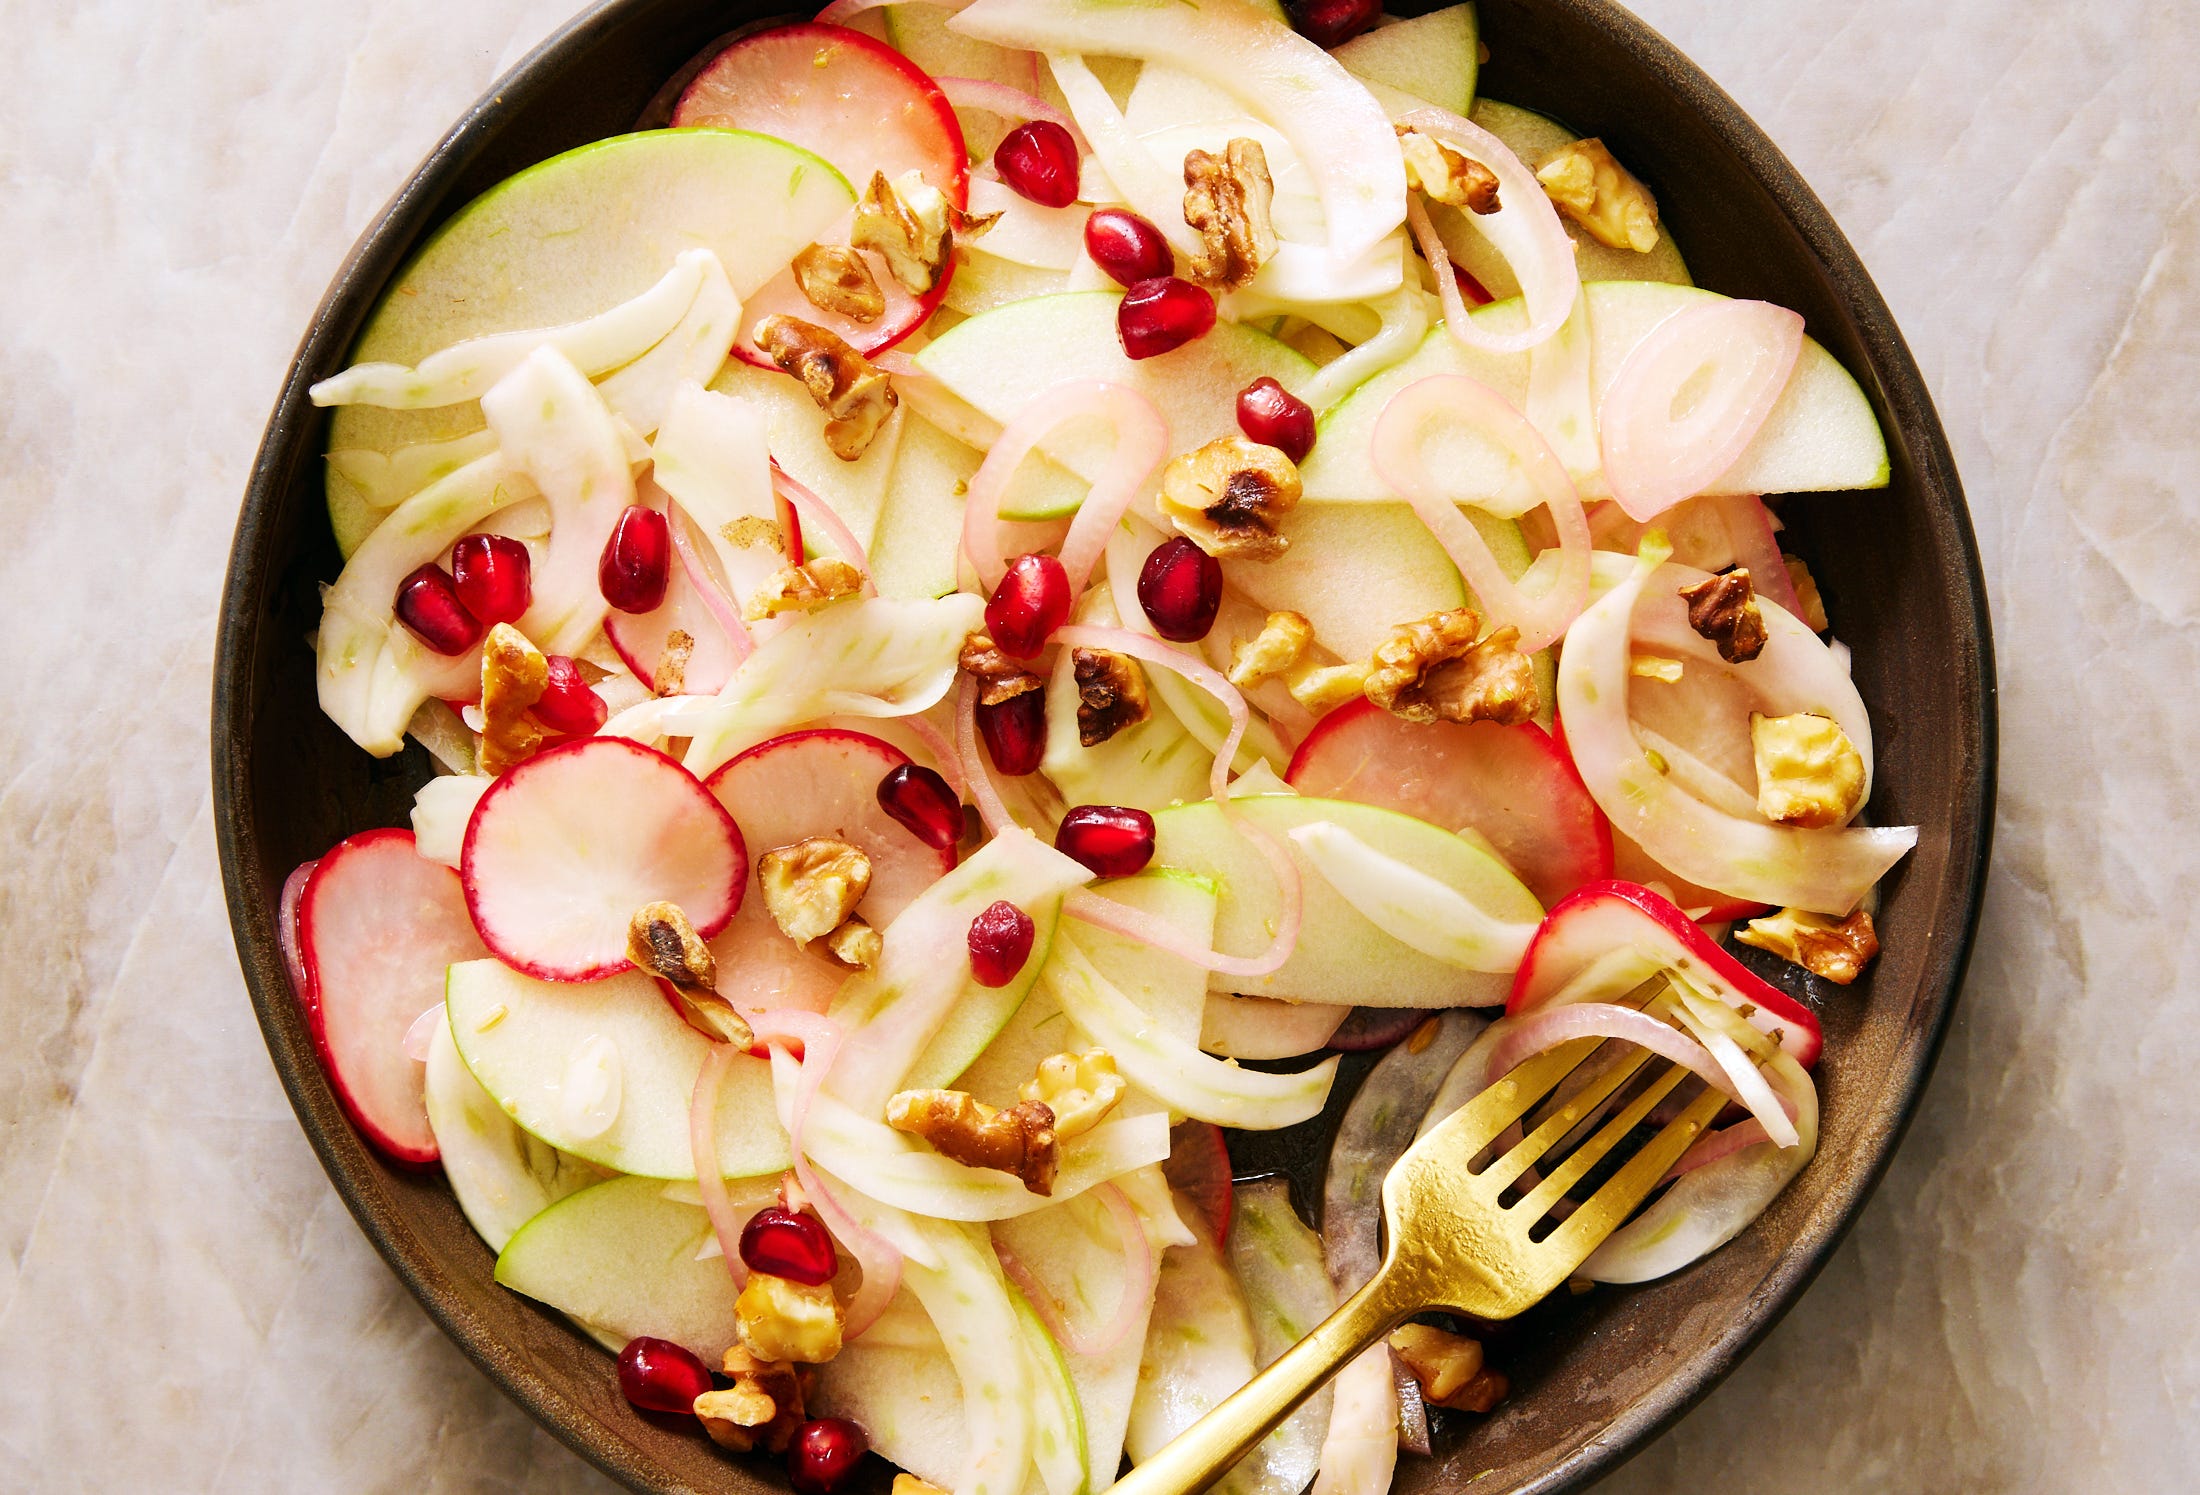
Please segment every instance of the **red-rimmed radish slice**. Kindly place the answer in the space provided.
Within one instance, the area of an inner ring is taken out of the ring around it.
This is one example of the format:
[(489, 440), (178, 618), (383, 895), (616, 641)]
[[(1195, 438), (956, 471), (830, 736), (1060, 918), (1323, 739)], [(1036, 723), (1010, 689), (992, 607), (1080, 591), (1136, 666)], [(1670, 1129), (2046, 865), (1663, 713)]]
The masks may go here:
[(749, 863), (742, 833), (717, 800), (679, 763), (654, 749), (623, 738), (595, 737), (551, 748), (506, 774), (483, 796), (469, 825), (460, 862), (466, 902), (484, 944), (504, 964), (537, 980), (578, 982), (600, 979), (626, 969), (627, 930), (633, 913), (645, 903), (675, 902), (706, 940), (724, 928), (741, 902)]
[(305, 987), (314, 995), (306, 1006), (319, 1054), (343, 1107), (369, 1142), (398, 1162), (417, 1165), (435, 1161), (439, 1152), (426, 1114), (423, 1067), (406, 1053), (405, 1037), (422, 1016), (442, 1003), (446, 966), (483, 955), (458, 875), (417, 855), (410, 830), (381, 829), (353, 835), (321, 858), (305, 882), (296, 908)]
[[(851, 730), (819, 728), (785, 734), (746, 750), (713, 772), (705, 785), (740, 826), (755, 856), (815, 836), (848, 842), (871, 860), (871, 883), (855, 913), (882, 932), (908, 904), (956, 865), (956, 850), (935, 851), (886, 813), (876, 796), (879, 783), (891, 770), (911, 761), (901, 750), (875, 736)], [(722, 994), (742, 1008), (791, 1007), (822, 1012), (849, 973), (847, 968), (793, 943), (778, 929), (761, 897), (751, 892), (724, 931), (711, 940)]]
[(1231, 1221), (1234, 1198), (1233, 1174), (1222, 1128), (1208, 1122), (1187, 1119), (1170, 1130), (1171, 1152), (1162, 1169), (1172, 1188), (1186, 1196), (1197, 1208), (1216, 1239), (1226, 1239)]
[(730, 677), (740, 651), (718, 611), (727, 604), (722, 593), (714, 600), (703, 588), (716, 585), (707, 575), (697, 578), (700, 555), (692, 539), (681, 532), (689, 521), (676, 513), (670, 516), (680, 563), (670, 568), (664, 600), (658, 608), (640, 615), (609, 610), (604, 623), (607, 638), (635, 677), (653, 692), (658, 689), (658, 670), (664, 659), (670, 634), (676, 629), (686, 632), (695, 643), (684, 669), (680, 693), (698, 695), (717, 694)]
[[(891, 180), (917, 169), (958, 208), (967, 207), (968, 162), (962, 133), (951, 104), (927, 75), (884, 43), (844, 27), (810, 23), (773, 28), (738, 40), (697, 74), (674, 110), (673, 125), (742, 129), (772, 136), (816, 153), (846, 177), (860, 199), (876, 171)], [(752, 343), (751, 330), (763, 317), (781, 312), (826, 327), (866, 354), (889, 347), (920, 324), (944, 294), (948, 273), (923, 297), (912, 296), (894, 280), (879, 255), (863, 252), (886, 301), (885, 313), (868, 324), (819, 309), (802, 294), (789, 267), (747, 300), (735, 352), (750, 363), (770, 366)], [(819, 242), (846, 244), (853, 212), (820, 235)]]
[(1677, 907), (1643, 886), (1614, 880), (1583, 886), (1551, 909), (1516, 974), (1507, 1005), (1508, 1017), (1532, 1012), (1552, 1002), (1603, 1001), (1627, 992), (1658, 972), (1678, 973), (1697, 989), (1722, 1000), (1764, 1033), (1777, 1034), (1782, 1047), (1806, 1068), (1815, 1063), (1823, 1043), (1816, 1015), (1750, 972), (1714, 943)]
[(1680, 311), (1653, 329), (1626, 357), (1599, 407), (1598, 424), (1604, 475), (1618, 504), (1633, 518), (1641, 522), (1706, 489), (1741, 457), (1785, 389), (1804, 341), (1804, 319), (1797, 313), (1762, 301), (1718, 300)]
[(1333, 710), (1319, 721), (1297, 750), (1285, 775), (1302, 795), (1349, 800), (1394, 810), (1454, 831), (1469, 829), (1486, 839), (1546, 907), (1580, 885), (1612, 876), (1613, 850), (1609, 829), (1559, 743), (1532, 722), (1510, 727), (1491, 723), (1408, 723), (1364, 700)]

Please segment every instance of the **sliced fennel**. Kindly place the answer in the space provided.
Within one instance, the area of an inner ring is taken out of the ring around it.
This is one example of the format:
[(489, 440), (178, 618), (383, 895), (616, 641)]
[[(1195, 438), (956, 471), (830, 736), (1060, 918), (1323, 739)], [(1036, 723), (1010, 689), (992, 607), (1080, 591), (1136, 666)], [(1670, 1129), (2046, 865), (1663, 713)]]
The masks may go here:
[(962, 1473), (953, 1485), (954, 1495), (1021, 1495), (1034, 1444), (1033, 1385), (1028, 1356), (1018, 1352), (1024, 1340), (1021, 1321), (990, 1244), (982, 1230), (937, 1220), (914, 1222), (941, 1259), (937, 1268), (906, 1261), (903, 1280), (929, 1313), (962, 1385), (966, 1449)]
[(1540, 921), (1511, 922), (1491, 916), (1452, 886), (1375, 848), (1335, 822), (1315, 820), (1287, 832), (1308, 863), (1340, 897), (1385, 933), (1430, 957), (1467, 970), (1501, 973), (1517, 969)]
[(652, 478), (702, 528), (737, 604), (746, 601), (756, 584), (787, 563), (787, 547), (735, 538), (744, 520), (778, 523), (778, 509), (772, 486), (768, 430), (762, 411), (751, 402), (688, 382), (675, 389), (652, 446)]
[[(1337, 1297), (1323, 1264), (1321, 1239), (1301, 1222), (1291, 1206), (1288, 1184), (1272, 1177), (1237, 1186), (1226, 1250), (1229, 1264), (1243, 1291), (1250, 1318), (1257, 1364), (1265, 1369), (1336, 1309)], [(1333, 1392), (1325, 1386), (1285, 1420), (1233, 1474), (1229, 1488), (1244, 1495), (1299, 1495), (1313, 1480), (1332, 1413)]]
[(1048, 1495), (1083, 1495), (1091, 1483), (1087, 1462), (1087, 1441), (1080, 1401), (1063, 1351), (1028, 1300), (1011, 1284), (1007, 1292), (1015, 1310), (1034, 1393), (1031, 1406), (1032, 1456)]
[(463, 1214), (492, 1250), (500, 1252), (523, 1225), (554, 1203), (610, 1176), (595, 1165), (561, 1152), (520, 1129), (466, 1068), (445, 1021), (435, 1024), (425, 1070), (425, 1101), (443, 1168)]
[(334, 449), (326, 453), (331, 469), (356, 491), (360, 500), (378, 519), (383, 513), (466, 464), (497, 449), (495, 435), (483, 428), (451, 439), (417, 443), (386, 453), (367, 448)]

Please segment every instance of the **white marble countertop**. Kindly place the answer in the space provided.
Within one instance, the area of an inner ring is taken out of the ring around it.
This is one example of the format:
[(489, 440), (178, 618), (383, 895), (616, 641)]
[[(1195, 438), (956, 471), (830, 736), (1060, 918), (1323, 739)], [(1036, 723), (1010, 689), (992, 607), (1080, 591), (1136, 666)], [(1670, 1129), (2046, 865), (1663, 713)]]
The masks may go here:
[[(21, 663), (0, 703), (0, 1487), (22, 1490), (608, 1490), (462, 1360), (373, 1255), (319, 1170), (276, 1083), (240, 985), (214, 865), (205, 743), (212, 623), (235, 510), (262, 424), (306, 318), (347, 247), (453, 117), (565, 16), (575, 0), (0, 4), (0, 581)], [(2200, 777), (2200, 443), (2200, 153), (2200, 34), (2172, 0), (1644, 1), (1640, 9), (1751, 110), (1829, 202), (1892, 302), (1940, 403), (1969, 492), (1992, 590), (2002, 689), (2003, 772), (1994, 875), (1967, 994), (1921, 1116), (1859, 1226), (1800, 1305), (1721, 1391), (1606, 1486), (1613, 1491), (2162, 1491), (2191, 1487), (2200, 1457), (2200, 1152), (2190, 1126)]]

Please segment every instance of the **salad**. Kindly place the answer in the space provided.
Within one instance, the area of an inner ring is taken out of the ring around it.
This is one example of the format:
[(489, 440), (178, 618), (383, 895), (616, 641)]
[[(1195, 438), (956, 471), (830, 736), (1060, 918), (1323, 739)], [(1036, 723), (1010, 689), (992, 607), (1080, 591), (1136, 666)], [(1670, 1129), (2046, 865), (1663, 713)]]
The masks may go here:
[[(1200, 0), (837, 1), (812, 23), (750, 29), (667, 85), (669, 121), (543, 161), (458, 211), (397, 276), (342, 372), (326, 380), (328, 509), (345, 558), (314, 636), (321, 708), (364, 752), (428, 767), (409, 826), (354, 834), (290, 877), (279, 928), (329, 1078), (365, 1137), (398, 1164), (441, 1167), (506, 1287), (562, 1312), (614, 1352), (626, 1397), (829, 1493), (875, 1450), (918, 1495), (1089, 1495), (1167, 1442), (1330, 1312), (1377, 1264), (1380, 1179), (1412, 1139), (1528, 1056), (1581, 1037), (1609, 1040), (1578, 1081), (1645, 1048), (1733, 1102), (1642, 1211), (1584, 1264), (1577, 1289), (1674, 1273), (1747, 1227), (1814, 1155), (1819, 1021), (1765, 970), (1852, 982), (1874, 955), (1873, 891), (1916, 832), (1868, 825), (1872, 729), (1810, 575), (1762, 495), (1884, 485), (1887, 451), (1865, 395), (1791, 311), (1694, 288), (1648, 188), (1600, 142), (1476, 93), (1478, 30), (1469, 4), (1399, 21), (1358, 0)], [(1509, 1388), (1466, 1325), (1431, 1316), (1355, 1362), (1229, 1477), (1243, 1495), (1379, 1495), (1431, 1420), (1489, 1413)], [(1301, 1126), (1325, 1114), (1345, 1051), (1380, 1051), (1337, 1123), (1317, 1235), (1276, 1178), (1233, 1182), (1226, 1133)]]

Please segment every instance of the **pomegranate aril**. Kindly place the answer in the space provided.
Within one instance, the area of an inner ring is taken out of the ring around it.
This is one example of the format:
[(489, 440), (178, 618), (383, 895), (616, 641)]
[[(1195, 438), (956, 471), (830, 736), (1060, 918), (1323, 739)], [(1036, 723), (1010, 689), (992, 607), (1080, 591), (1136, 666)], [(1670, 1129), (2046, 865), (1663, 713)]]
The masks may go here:
[(813, 1216), (777, 1207), (767, 1207), (751, 1217), (741, 1233), (738, 1249), (741, 1259), (751, 1270), (810, 1286), (822, 1285), (832, 1280), (837, 1266), (831, 1237), (823, 1223)]
[(1005, 986), (1015, 979), (1030, 957), (1036, 930), (1031, 918), (1013, 903), (1003, 900), (993, 903), (974, 918), (969, 927), (967, 941), (973, 978), (990, 989)]
[(1138, 282), (1128, 290), (1118, 308), (1118, 338), (1127, 357), (1137, 361), (1169, 352), (1209, 332), (1217, 316), (1213, 297), (1206, 289), (1170, 275)]
[(606, 602), (619, 611), (635, 614), (651, 613), (663, 602), (669, 578), (671, 555), (670, 529), (664, 514), (638, 503), (625, 508), (605, 546), (599, 566), (599, 589)]
[(640, 1336), (628, 1342), (617, 1359), (620, 1388), (628, 1401), (639, 1408), (666, 1413), (690, 1413), (695, 1399), (714, 1388), (710, 1373), (698, 1357), (673, 1341)]
[(1166, 541), (1152, 550), (1142, 567), (1136, 585), (1137, 598), (1159, 636), (1173, 642), (1192, 642), (1204, 638), (1214, 625), (1222, 598), (1224, 577), (1220, 562), (1191, 540), (1180, 536)]
[(1044, 691), (1028, 690), (994, 705), (979, 704), (975, 711), (976, 725), (996, 769), (1006, 776), (1019, 777), (1035, 771), (1043, 759), (1047, 736)]
[(1057, 832), (1055, 848), (1101, 877), (1127, 877), (1142, 871), (1152, 859), (1155, 848), (1155, 822), (1145, 810), (1121, 806), (1082, 805), (1068, 809)]
[(869, 1449), (867, 1437), (859, 1425), (841, 1418), (819, 1418), (804, 1423), (796, 1432), (786, 1455), (790, 1482), (799, 1495), (831, 1495), (846, 1483)]
[(1164, 235), (1149, 219), (1125, 209), (1104, 207), (1090, 214), (1083, 232), (1086, 251), (1100, 269), (1127, 288), (1147, 279), (1171, 276), (1175, 268), (1173, 252)]
[(1297, 29), (1317, 46), (1334, 48), (1371, 28), (1382, 15), (1381, 0), (1299, 0), (1291, 8)]
[(1079, 189), (1080, 160), (1074, 137), (1062, 125), (1048, 120), (1034, 120), (1016, 128), (1004, 137), (994, 153), (993, 162), (1003, 182), (1020, 195), (1045, 207), (1064, 208), (1076, 201)]
[(397, 619), (429, 649), (444, 656), (459, 656), (478, 643), (484, 628), (462, 601), (450, 575), (432, 561), (416, 569), (399, 584), (393, 605)]
[(1262, 377), (1239, 393), (1236, 406), (1239, 427), (1250, 440), (1277, 448), (1295, 464), (1303, 462), (1316, 440), (1316, 421), (1312, 407), (1283, 388), (1273, 377)]
[(485, 628), (498, 623), (515, 623), (527, 610), (531, 601), (531, 557), (524, 543), (509, 536), (464, 535), (452, 549), (451, 573), (459, 598)]
[(1066, 571), (1059, 559), (1047, 554), (1024, 554), (1012, 560), (984, 610), (988, 633), (997, 646), (1011, 656), (1027, 659), (1038, 656), (1052, 632), (1067, 620), (1072, 600)]
[(589, 736), (604, 724), (608, 716), (607, 704), (582, 677), (574, 660), (567, 655), (546, 656), (547, 678), (544, 691), (531, 710), (538, 721), (553, 732), (570, 736)]
[(877, 791), (878, 802), (887, 814), (933, 850), (945, 851), (959, 842), (965, 822), (961, 803), (945, 779), (937, 771), (914, 764), (902, 764), (889, 771), (880, 781)]

